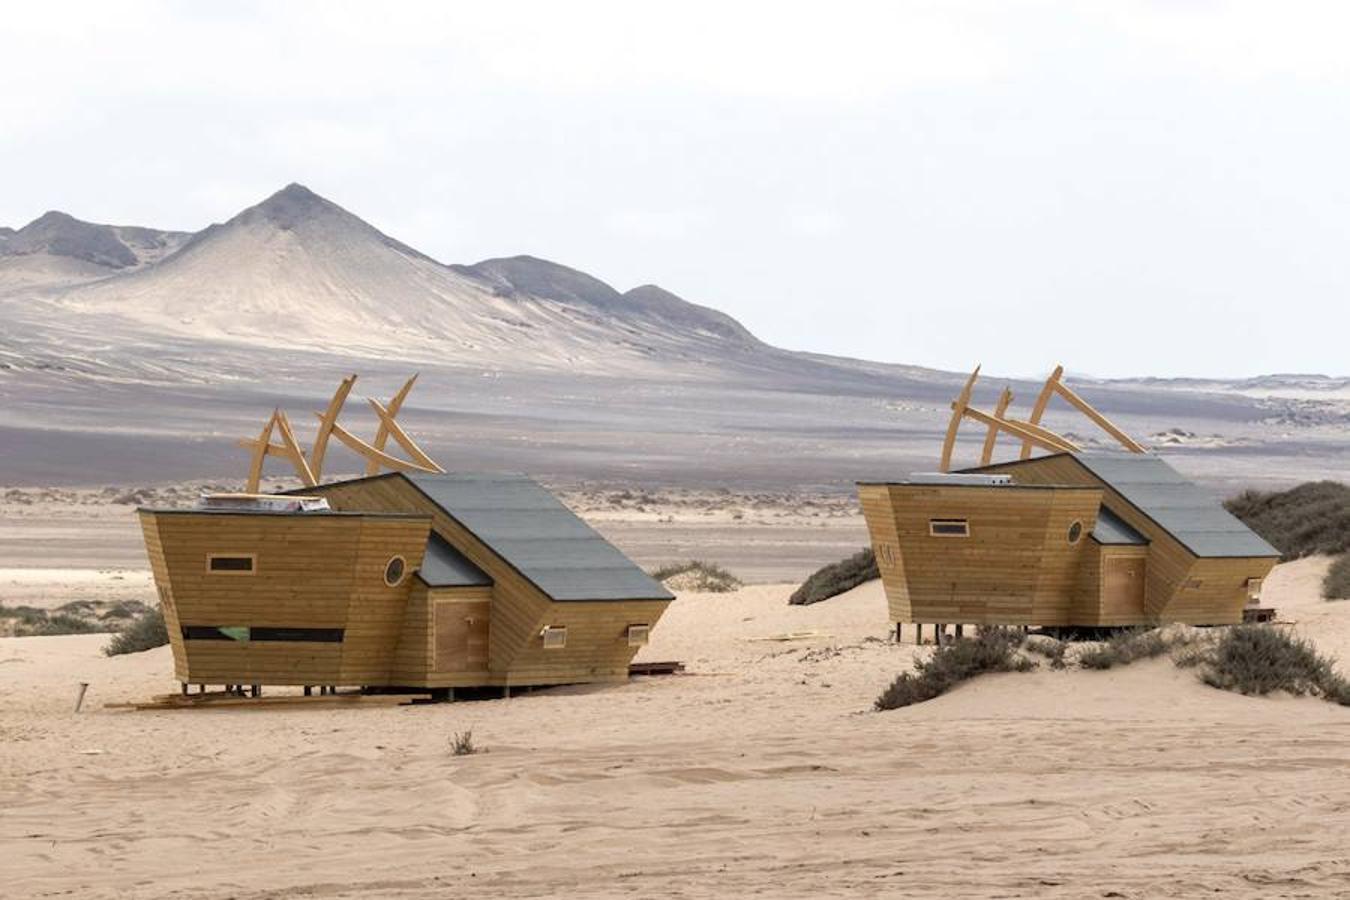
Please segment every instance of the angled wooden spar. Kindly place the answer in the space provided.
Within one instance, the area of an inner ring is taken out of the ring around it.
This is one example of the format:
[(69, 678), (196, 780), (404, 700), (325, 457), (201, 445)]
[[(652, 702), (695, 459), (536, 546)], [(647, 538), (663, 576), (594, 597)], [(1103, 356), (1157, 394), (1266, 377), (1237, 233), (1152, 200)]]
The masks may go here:
[[(391, 422), (398, 414), (405, 400), (419, 376), (414, 373), (391, 400), (387, 408), (388, 418)], [(375, 450), (384, 451), (391, 430), (382, 416), (373, 445)], [(372, 459), (368, 461), (365, 474), (370, 475), (378, 474), (379, 468), (379, 463)]]
[[(265, 457), (275, 445), (271, 445), (271, 438), (276, 422), (277, 409), (267, 421), (257, 439), (250, 441), (241, 441), (239, 445), (251, 448), (252, 453), (246, 490), (251, 493), (257, 493), (259, 489)], [(279, 446), (276, 451), (284, 451)]]
[(1006, 432), (1025, 441), (1030, 441), (1036, 446), (1055, 452), (1077, 452), (1080, 448), (1065, 438), (1050, 430), (1034, 424), (1013, 419), (997, 418), (976, 408), (968, 407), (964, 410), (963, 416), (994, 429)]
[(320, 418), (320, 424), (315, 438), (310, 461), (311, 472), (317, 483), (321, 479), (327, 444), (333, 428), (347, 398), (357, 379), (357, 375), (353, 374), (343, 379), (325, 411)]
[(318, 483), (305, 457), (304, 452), (296, 438), (285, 413), (279, 410), (275, 414), (285, 449), (285, 453), (291, 460), (296, 471), (306, 486), (314, 486)]
[(377, 449), (349, 432), (341, 426), (335, 423), (332, 428), (332, 435), (351, 450), (363, 456), (369, 461), (374, 461), (381, 465), (391, 469), (424, 472), (438, 475), (444, 471), (438, 467), (433, 468), (416, 463), (399, 459)]
[[(368, 402), (381, 420), (380, 433), (388, 432), (416, 463), (423, 467), (439, 473), (445, 473), (443, 469), (423, 451), (394, 419), (393, 414), (375, 399), (367, 398)], [(373, 449), (381, 450), (383, 448), (375, 447)]]
[[(997, 427), (991, 425), (988, 429), (981, 457), (981, 466), (988, 466), (991, 462), (999, 430)], [(1000, 420), (1004, 419), (1007, 409), (1011, 402), (1013, 395), (1010, 389), (1006, 386), (997, 403), (993, 417)]]
[[(1047, 380), (1036, 400), (1028, 421), (1032, 424), (1039, 424), (1044, 415), (1050, 399), (1063, 373), (1063, 365), (1058, 365)], [(1028, 441), (1024, 441), (1020, 453), (1020, 459), (1027, 459), (1031, 455), (1033, 444)]]
[(950, 471), (951, 458), (960, 423), (969, 404), (975, 383), (981, 367), (977, 365), (965, 384), (956, 401), (952, 403), (953, 413), (945, 436), (940, 464), (940, 471), (945, 472)]
[(1061, 383), (1056, 383), (1056, 389), (1057, 393), (1119, 442), (1129, 451), (1135, 453), (1146, 453), (1146, 448), (1141, 445), (1120, 429), (1067, 386)]
[[(1145, 453), (1146, 449), (1099, 412), (1094, 407), (1062, 382), (1063, 365), (1056, 367), (1046, 382), (1036, 401), (1029, 420), (1030, 424), (1039, 424), (1053, 395), (1057, 394), (1118, 441), (1125, 449), (1135, 453)], [(1024, 440), (1020, 458), (1025, 459), (1029, 457), (1031, 452), (1031, 443)]]

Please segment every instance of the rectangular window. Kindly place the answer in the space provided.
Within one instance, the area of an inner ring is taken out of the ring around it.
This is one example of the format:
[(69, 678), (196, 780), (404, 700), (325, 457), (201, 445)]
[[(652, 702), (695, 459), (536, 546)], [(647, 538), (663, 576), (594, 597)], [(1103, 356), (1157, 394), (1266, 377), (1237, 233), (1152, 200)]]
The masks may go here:
[(208, 573), (225, 574), (238, 574), (251, 575), (255, 572), (256, 554), (208, 554), (207, 561), (207, 569)]
[(251, 627), (247, 626), (212, 626), (184, 625), (181, 630), (184, 640), (249, 641), (259, 642), (276, 641), (326, 643), (339, 643), (343, 641), (344, 629), (340, 628)]
[(1262, 578), (1248, 578), (1246, 581), (1246, 587), (1248, 599), (1255, 602), (1260, 600), (1262, 592)]
[(637, 647), (644, 646), (649, 642), (650, 626), (646, 624), (635, 624), (628, 626), (627, 632), (627, 644), (631, 647)]
[(966, 519), (929, 519), (929, 535), (939, 537), (969, 537), (969, 527)]
[(250, 628), (252, 641), (283, 641), (292, 642), (341, 643), (344, 636), (344, 629), (340, 628), (255, 627)]
[(544, 649), (562, 649), (566, 647), (567, 629), (565, 626), (547, 626), (542, 630), (541, 635)]
[(188, 640), (245, 641), (249, 640), (249, 628), (245, 626), (205, 626), (185, 625), (181, 628), (183, 639)]

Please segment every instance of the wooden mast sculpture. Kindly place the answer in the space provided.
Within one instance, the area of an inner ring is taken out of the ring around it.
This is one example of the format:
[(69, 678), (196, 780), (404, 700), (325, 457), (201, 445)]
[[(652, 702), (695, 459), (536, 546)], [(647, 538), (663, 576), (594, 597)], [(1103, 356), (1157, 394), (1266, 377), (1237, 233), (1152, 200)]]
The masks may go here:
[(981, 368), (977, 365), (958, 396), (951, 404), (952, 412), (944, 440), (939, 471), (949, 472), (958, 431), (962, 420), (970, 419), (986, 426), (987, 430), (982, 450), (980, 465), (985, 467), (991, 463), (998, 436), (1004, 432), (1022, 440), (1021, 459), (1027, 459), (1035, 447), (1055, 452), (1076, 452), (1081, 449), (1067, 438), (1039, 425), (1050, 400), (1056, 393), (1116, 440), (1131, 453), (1145, 453), (1146, 448), (1133, 439), (1062, 382), (1063, 366), (1057, 366), (1044, 385), (1034, 405), (1029, 420), (1007, 418), (1007, 410), (1012, 400), (1011, 389), (1005, 388), (992, 414), (970, 407), (971, 396)]
[[(381, 421), (374, 443), (367, 443), (338, 424), (337, 419), (357, 379), (356, 374), (343, 379), (324, 412), (315, 412), (320, 422), (312, 450), (308, 456), (296, 438), (288, 417), (280, 408), (274, 410), (257, 438), (238, 441), (239, 445), (252, 452), (246, 492), (259, 493), (264, 463), (267, 456), (278, 456), (289, 460), (304, 485), (311, 488), (320, 484), (329, 439), (334, 438), (366, 460), (365, 475), (377, 474), (382, 467), (402, 471), (441, 473), (446, 471), (427, 455), (395, 420), (418, 376), (411, 376), (387, 406), (372, 398), (366, 399)], [(405, 460), (388, 454), (385, 449), (390, 436), (411, 459)], [(274, 433), (280, 437), (280, 443), (273, 442)]]

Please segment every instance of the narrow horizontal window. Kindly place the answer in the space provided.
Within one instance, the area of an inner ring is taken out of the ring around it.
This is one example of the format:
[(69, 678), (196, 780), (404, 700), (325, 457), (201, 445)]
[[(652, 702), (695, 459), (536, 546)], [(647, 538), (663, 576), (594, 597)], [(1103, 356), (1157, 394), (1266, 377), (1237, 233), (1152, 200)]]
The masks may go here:
[(637, 647), (646, 645), (649, 641), (650, 630), (650, 626), (646, 624), (636, 624), (628, 626), (627, 632), (627, 642), (629, 647)]
[(214, 573), (243, 574), (252, 574), (255, 570), (256, 556), (251, 554), (209, 554), (207, 561), (207, 571)]
[(256, 642), (265, 641), (309, 642), (322, 643), (341, 643), (344, 637), (344, 628), (303, 628), (281, 627), (251, 627), (251, 640)]
[(188, 640), (249, 641), (249, 628), (245, 626), (207, 626), (185, 625), (181, 628), (183, 639)]
[(968, 521), (964, 519), (929, 519), (929, 532), (931, 536), (952, 537), (969, 537), (969, 531)]
[(566, 647), (567, 629), (565, 626), (547, 626), (542, 630), (541, 635), (544, 649), (562, 649)]
[(238, 626), (214, 626), (184, 625), (181, 630), (184, 640), (250, 641), (257, 642), (279, 641), (294, 642), (339, 643), (344, 639), (344, 628), (262, 627)]

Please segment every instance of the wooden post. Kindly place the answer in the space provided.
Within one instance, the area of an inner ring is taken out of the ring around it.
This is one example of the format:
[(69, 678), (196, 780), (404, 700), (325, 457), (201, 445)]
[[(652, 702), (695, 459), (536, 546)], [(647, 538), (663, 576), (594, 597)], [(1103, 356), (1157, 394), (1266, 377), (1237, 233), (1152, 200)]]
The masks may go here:
[(81, 709), (83, 701), (90, 683), (84, 682), (80, 682), (77, 694), (77, 697), (74, 709), (74, 713), (79, 713)]
[(260, 695), (260, 685), (255, 683), (251, 685), (250, 693), (251, 697), (256, 698)]
[(184, 681), (180, 683), (181, 687), (181, 691), (183, 696), (187, 696), (189, 691), (189, 687), (188, 683)]
[(955, 637), (959, 639), (963, 637), (963, 625), (959, 623), (955, 625)]
[(303, 694), (307, 697), (312, 695), (312, 687), (309, 685), (304, 685), (303, 690)]
[(902, 623), (898, 622), (895, 624), (894, 641), (901, 644), (903, 636), (903, 630)]

